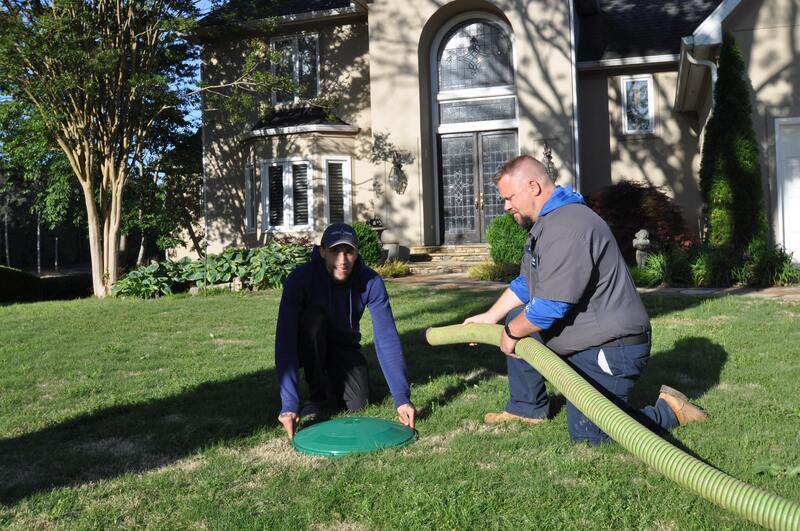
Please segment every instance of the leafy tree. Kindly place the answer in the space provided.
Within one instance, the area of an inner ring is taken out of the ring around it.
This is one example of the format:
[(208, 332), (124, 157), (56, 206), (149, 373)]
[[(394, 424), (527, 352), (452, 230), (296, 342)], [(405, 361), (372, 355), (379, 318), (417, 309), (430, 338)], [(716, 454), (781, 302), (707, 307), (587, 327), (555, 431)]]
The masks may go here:
[(9, 171), (18, 177), (20, 191), (26, 198), (30, 206), (29, 211), (36, 217), (37, 235), (37, 263), (41, 264), (41, 247), (40, 228), (43, 223), (52, 231), (69, 221), (80, 223), (80, 217), (76, 215), (80, 192), (72, 176), (72, 172), (65, 156), (47, 130), (42, 121), (23, 101), (13, 100), (0, 101), (0, 158)]
[[(195, 41), (199, 13), (194, 0), (0, 0), (0, 92), (29, 104), (61, 147), (79, 184), (85, 208), (92, 264), (93, 290), (98, 298), (108, 295), (118, 275), (119, 234), (123, 223), (123, 195), (137, 161), (147, 161), (147, 143), (152, 132), (175, 119), (175, 114), (185, 114), (185, 106), (195, 103), (200, 92), (206, 93), (206, 109), (227, 109), (231, 119), (241, 115), (244, 107), (256, 107), (275, 86), (285, 90), (289, 79), (272, 75), (264, 63), (280, 59), (279, 53), (270, 50), (264, 39), (252, 38), (240, 72), (225, 82), (197, 87), (195, 74), (199, 51)], [(275, 18), (259, 21), (259, 30), (267, 33), (275, 27)], [(258, 17), (269, 16), (273, 2), (250, 2), (268, 7), (259, 10)], [(223, 2), (213, 0), (210, 5), (218, 8)]]
[(98, 297), (106, 296), (117, 277), (117, 263), (123, 194), (133, 161), (139, 157), (150, 128), (161, 118), (162, 109), (178, 107), (183, 101), (184, 80), (192, 76), (189, 62), (193, 48), (182, 32), (190, 28), (197, 14), (193, 2), (185, 0), (112, 1), (108, 0), (2, 0), (0, 15), (0, 77), (3, 91), (31, 105), (53, 135), (66, 156), (82, 190), (87, 216), (94, 292)]
[(5, 254), (5, 262), (7, 266), (11, 266), (10, 247), (8, 231), (9, 225), (12, 221), (16, 207), (24, 203), (25, 199), (23, 191), (16, 180), (7, 173), (5, 175), (0, 173), (0, 218), (3, 222), (3, 231)]
[(767, 223), (763, 200), (757, 141), (752, 125), (749, 84), (743, 59), (733, 37), (725, 33), (719, 57), (719, 74), (715, 89), (715, 96), (713, 112), (706, 128), (700, 174), (701, 195), (707, 205), (707, 225), (706, 242), (713, 248), (740, 255), (752, 240), (767, 238)]

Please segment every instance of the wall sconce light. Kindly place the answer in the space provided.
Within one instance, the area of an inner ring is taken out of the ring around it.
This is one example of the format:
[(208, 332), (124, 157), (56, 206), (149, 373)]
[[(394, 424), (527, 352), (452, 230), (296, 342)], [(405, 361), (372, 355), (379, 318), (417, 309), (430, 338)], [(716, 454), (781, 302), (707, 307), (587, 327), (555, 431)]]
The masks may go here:
[(404, 194), (408, 184), (408, 179), (403, 169), (403, 157), (400, 152), (394, 151), (392, 154), (392, 167), (388, 178), (390, 186), (399, 194)]

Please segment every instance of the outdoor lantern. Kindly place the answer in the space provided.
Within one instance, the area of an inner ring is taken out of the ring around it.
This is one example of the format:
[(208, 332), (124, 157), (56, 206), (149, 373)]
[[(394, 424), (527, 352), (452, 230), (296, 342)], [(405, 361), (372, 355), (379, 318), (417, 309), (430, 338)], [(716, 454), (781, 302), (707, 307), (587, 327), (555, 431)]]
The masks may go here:
[(389, 175), (389, 183), (398, 194), (404, 194), (408, 183), (408, 179), (402, 167), (402, 155), (396, 151), (392, 155), (392, 168)]

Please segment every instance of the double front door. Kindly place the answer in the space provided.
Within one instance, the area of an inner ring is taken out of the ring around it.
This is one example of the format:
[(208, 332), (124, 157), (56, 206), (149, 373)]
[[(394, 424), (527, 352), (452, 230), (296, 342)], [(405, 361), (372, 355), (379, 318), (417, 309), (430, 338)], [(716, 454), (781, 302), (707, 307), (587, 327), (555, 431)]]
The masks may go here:
[(487, 227), (494, 218), (503, 214), (503, 204), (492, 178), (499, 166), (518, 155), (517, 131), (489, 131), (440, 135), (440, 192), (444, 238), (444, 243), (449, 244), (484, 242)]

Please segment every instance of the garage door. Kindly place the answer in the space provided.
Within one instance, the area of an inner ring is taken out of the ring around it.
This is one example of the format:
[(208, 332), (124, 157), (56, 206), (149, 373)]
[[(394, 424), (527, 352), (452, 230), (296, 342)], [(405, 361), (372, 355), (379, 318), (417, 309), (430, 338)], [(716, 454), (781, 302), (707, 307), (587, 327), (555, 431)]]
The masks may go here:
[(781, 232), (778, 236), (786, 250), (792, 253), (795, 262), (800, 262), (800, 117), (794, 118), (780, 119), (776, 121), (776, 151), (778, 175), (778, 199), (781, 211)]

